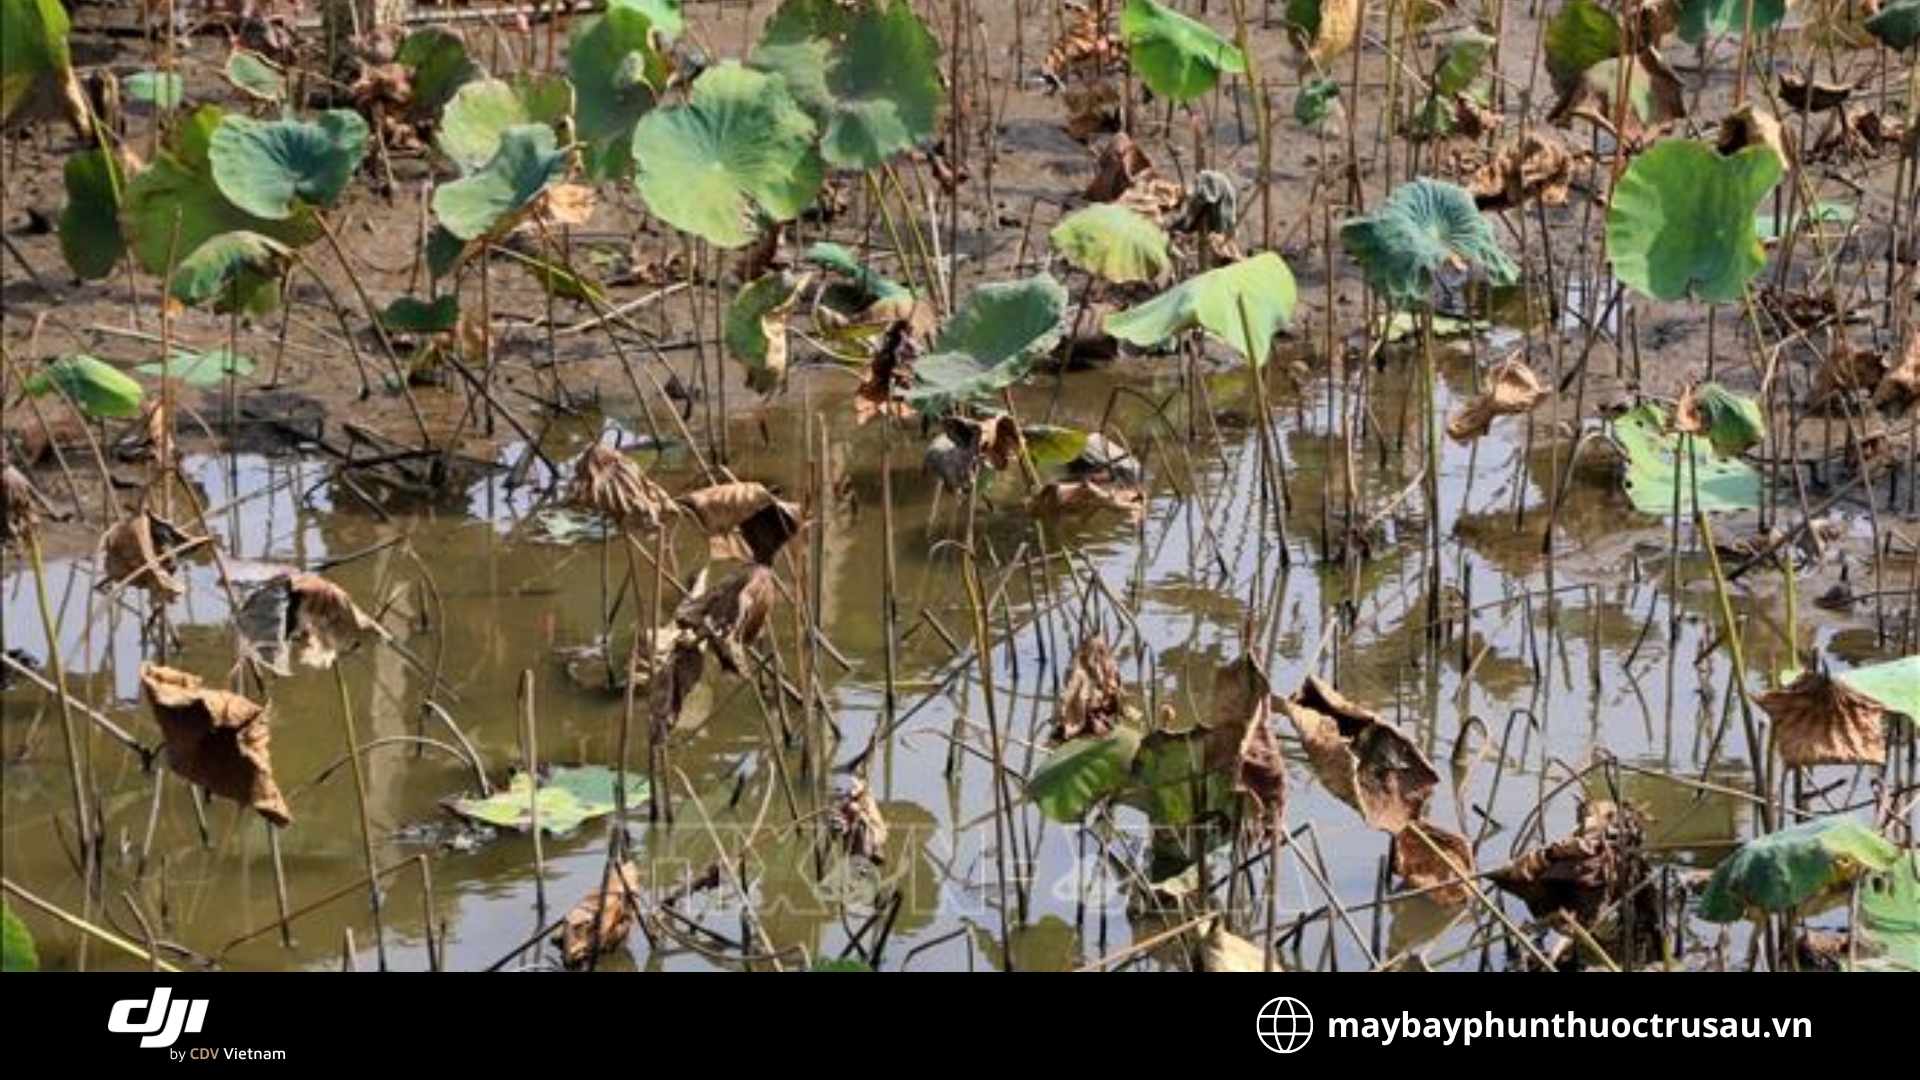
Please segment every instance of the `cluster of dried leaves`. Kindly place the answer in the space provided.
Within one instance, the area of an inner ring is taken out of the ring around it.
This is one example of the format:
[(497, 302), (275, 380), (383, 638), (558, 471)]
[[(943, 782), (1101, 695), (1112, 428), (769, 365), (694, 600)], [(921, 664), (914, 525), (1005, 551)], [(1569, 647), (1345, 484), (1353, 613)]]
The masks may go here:
[(1601, 927), (1604, 915), (1634, 893), (1647, 879), (1650, 868), (1643, 854), (1646, 820), (1638, 809), (1601, 798), (1580, 805), (1575, 833), (1530, 852), (1487, 875), (1497, 887), (1521, 900), (1534, 918), (1566, 918), (1591, 931)]

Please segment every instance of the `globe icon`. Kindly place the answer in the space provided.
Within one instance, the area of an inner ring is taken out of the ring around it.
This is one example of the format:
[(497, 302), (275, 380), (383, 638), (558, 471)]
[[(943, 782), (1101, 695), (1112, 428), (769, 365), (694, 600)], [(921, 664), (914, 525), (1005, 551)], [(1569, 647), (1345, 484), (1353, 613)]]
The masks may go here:
[(1313, 1034), (1313, 1017), (1309, 1010), (1296, 999), (1283, 996), (1268, 1000), (1259, 1011), (1257, 1021), (1257, 1034), (1263, 1045), (1272, 1052), (1286, 1054), (1296, 1052), (1307, 1044)]

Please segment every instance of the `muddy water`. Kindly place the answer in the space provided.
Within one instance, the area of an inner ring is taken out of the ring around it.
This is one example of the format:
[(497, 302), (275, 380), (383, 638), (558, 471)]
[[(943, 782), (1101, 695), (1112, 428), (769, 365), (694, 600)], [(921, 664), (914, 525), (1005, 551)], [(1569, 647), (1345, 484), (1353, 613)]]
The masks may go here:
[[(1728, 650), (1711, 648), (1712, 590), (1691, 564), (1669, 592), (1663, 524), (1631, 515), (1619, 493), (1577, 482), (1561, 519), (1550, 586), (1538, 510), (1554, 464), (1508, 419), (1474, 447), (1446, 446), (1442, 490), (1445, 580), (1472, 584), (1445, 604), (1452, 631), (1429, 648), (1417, 494), (1373, 531), (1372, 558), (1347, 569), (1320, 542), (1323, 501), (1333, 497), (1323, 384), (1273, 385), (1275, 433), (1291, 474), (1290, 570), (1277, 563), (1245, 375), (1218, 373), (1208, 384), (1219, 441), (1184, 442), (1179, 372), (1144, 367), (1078, 374), (1028, 389), (1022, 409), (1097, 425), (1118, 383), (1166, 405), (1162, 423), (1133, 395), (1118, 397), (1111, 421), (1145, 457), (1155, 491), (1145, 525), (1088, 523), (1065, 531), (1054, 560), (1034, 561), (1017, 477), (1000, 477), (984, 491), (973, 538), (995, 606), (991, 715), (972, 655), (955, 540), (965, 538), (963, 512), (920, 474), (917, 444), (893, 448), (893, 530), (882, 529), (881, 433), (853, 427), (838, 374), (803, 379), (788, 399), (734, 425), (735, 472), (804, 493), (809, 425), (825, 423), (836, 506), (824, 516), (824, 633), (845, 661), (819, 667), (837, 767), (857, 756), (885, 715), (882, 564), (889, 541), (897, 563), (896, 729), (880, 742), (869, 775), (893, 834), (878, 867), (818, 861), (786, 802), (789, 782), (804, 819), (812, 807), (800, 751), (769, 738), (779, 710), (741, 679), (710, 675), (670, 746), (678, 824), (629, 823), (650, 889), (672, 892), (709, 868), (717, 841), (744, 875), (679, 899), (671, 937), (635, 942), (614, 962), (656, 969), (707, 966), (742, 942), (832, 956), (897, 891), (885, 965), (960, 967), (1079, 965), (1166, 923), (1129, 914), (1127, 885), (1090, 843), (1020, 807), (1016, 838), (996, 838), (986, 725), (1004, 725), (1011, 768), (1024, 773), (1039, 759), (1068, 649), (1091, 627), (1109, 633), (1137, 698), (1203, 716), (1213, 666), (1239, 655), (1253, 626), (1278, 691), (1320, 669), (1409, 728), (1443, 771), (1433, 817), (1478, 839), (1482, 864), (1503, 862), (1542, 793), (1602, 754), (1620, 762), (1613, 780), (1655, 811), (1653, 845), (1679, 864), (1707, 861), (1753, 827), (1743, 799), (1650, 775), (1670, 774), (1738, 790), (1749, 783), (1738, 725), (1711, 751), (1727, 707)], [(621, 696), (571, 680), (552, 650), (594, 640), (606, 591), (621, 581), (594, 541), (559, 547), (530, 539), (524, 521), (540, 505), (538, 468), (519, 489), (497, 474), (435, 503), (374, 514), (323, 465), (309, 459), (201, 455), (189, 466), (241, 580), (288, 566), (323, 567), (383, 620), (454, 692), (435, 695), (476, 746), (496, 784), (520, 758), (518, 680), (531, 670), (541, 760), (607, 763), (617, 752)], [(145, 840), (155, 787), (132, 754), (97, 736), (89, 745), (109, 838), (105, 923), (141, 937), (122, 896), (136, 896), (156, 935), (236, 967), (337, 966), (349, 930), (360, 966), (376, 963), (357, 823), (333, 676), (307, 670), (274, 685), (273, 759), (296, 818), (280, 842), (290, 906), (314, 908), (281, 944), (266, 826), (225, 801), (206, 805), (203, 826), (182, 783), (163, 780), (153, 840)], [(512, 951), (597, 882), (608, 840), (604, 822), (544, 843), (544, 910), (527, 836), (474, 837), (438, 805), (477, 784), (466, 764), (445, 750), (392, 740), (367, 753), (377, 863), (417, 862), (388, 879), (384, 917), (389, 965), (427, 967), (429, 932), (448, 968), (551, 963), (551, 954)], [(56, 717), (36, 691), (6, 693), (5, 874), (76, 910), (82, 899), (55, 820), (69, 809)], [(156, 733), (135, 702), (145, 605), (135, 594), (101, 597), (91, 559), (58, 558), (47, 579), (75, 691), (145, 740)], [(1295, 755), (1288, 815), (1342, 903), (1362, 906), (1379, 895), (1388, 843), (1318, 787)], [(448, 737), (420, 708), (427, 681), (391, 649), (367, 646), (343, 660), (346, 695), (364, 741)], [(167, 618), (179, 636), (169, 662), (218, 678), (231, 662), (224, 594), (212, 565), (195, 565)], [(1378, 957), (1418, 948), (1440, 958), (1468, 946), (1477, 915), (1415, 898), (1356, 915)], [(1370, 401), (1383, 426), (1357, 463), (1372, 506), (1408, 486), (1395, 433), (1419, 431), (1398, 363), (1376, 378)], [(1750, 665), (1781, 662), (1785, 611), (1776, 577), (1740, 596)], [(4, 583), (6, 646), (46, 656), (30, 575), (10, 561)], [(1288, 964), (1365, 966), (1363, 946), (1321, 919), (1292, 941)], [(1327, 903), (1309, 874), (1282, 872), (1282, 921)], [(671, 451), (646, 458), (670, 488), (694, 485), (691, 461)], [(34, 920), (53, 965), (76, 963), (72, 938)], [(796, 622), (782, 604), (771, 634), (793, 674)], [(1449, 361), (1441, 406), (1468, 392), (1468, 362)], [(551, 438), (550, 456), (570, 456), (594, 430), (588, 423)], [(1571, 796), (1547, 803), (1551, 835), (1568, 825)], [(1807, 631), (1824, 647), (1840, 625)], [(1185, 963), (1164, 949), (1144, 963)]]

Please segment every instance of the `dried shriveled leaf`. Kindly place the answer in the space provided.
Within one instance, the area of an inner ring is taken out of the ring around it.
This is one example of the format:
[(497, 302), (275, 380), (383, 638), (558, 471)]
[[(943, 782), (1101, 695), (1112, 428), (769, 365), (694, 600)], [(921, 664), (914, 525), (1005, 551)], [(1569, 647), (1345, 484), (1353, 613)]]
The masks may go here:
[(727, 671), (738, 674), (748, 666), (747, 649), (761, 633), (777, 591), (773, 572), (763, 564), (755, 563), (743, 568), (713, 588), (690, 595), (676, 608), (675, 619), (678, 625), (697, 634), (714, 652), (716, 657)]
[(1109, 0), (1094, 0), (1089, 4), (1068, 1), (1062, 5), (1067, 16), (1061, 35), (1042, 59), (1041, 72), (1051, 86), (1058, 87), (1075, 80), (1089, 78), (1102, 79), (1125, 68), (1128, 59), (1125, 42), (1111, 31), (1111, 6)]
[(1831, 83), (1809, 80), (1793, 72), (1781, 72), (1778, 82), (1778, 95), (1783, 103), (1797, 110), (1809, 112), (1819, 112), (1834, 109), (1844, 104), (1856, 88), (1854, 83)]
[(1486, 434), (1496, 417), (1529, 412), (1547, 392), (1538, 377), (1516, 354), (1497, 363), (1487, 373), (1482, 393), (1447, 421), (1447, 435), (1457, 442), (1470, 442)]
[(888, 827), (865, 779), (855, 775), (848, 791), (836, 800), (829, 822), (832, 833), (848, 854), (877, 863), (884, 861), (884, 849), (889, 833)]
[(1811, 406), (1817, 409), (1832, 409), (1839, 405), (1842, 398), (1851, 393), (1869, 393), (1877, 390), (1888, 371), (1885, 356), (1881, 352), (1860, 348), (1844, 337), (1835, 340), (1813, 375), (1809, 394)]
[(169, 600), (184, 594), (184, 588), (172, 574), (182, 550), (198, 544), (202, 538), (190, 537), (171, 522), (149, 511), (144, 510), (119, 521), (101, 537), (100, 548), (106, 579), (101, 584), (101, 589), (137, 587), (149, 590), (157, 600)]
[(1097, 158), (1094, 177), (1083, 193), (1085, 198), (1093, 202), (1112, 202), (1122, 197), (1137, 181), (1152, 174), (1153, 165), (1146, 153), (1124, 131), (1115, 134), (1102, 145)]
[(1530, 131), (1518, 139), (1504, 144), (1496, 151), (1492, 159), (1475, 173), (1468, 186), (1481, 210), (1504, 210), (1517, 208), (1536, 200), (1548, 206), (1559, 206), (1567, 202), (1574, 164), (1573, 156), (1558, 138), (1544, 132)]
[(1615, 136), (1632, 146), (1641, 146), (1686, 116), (1684, 87), (1677, 74), (1654, 49), (1643, 49), (1630, 61), (1624, 57), (1601, 61), (1565, 85), (1562, 96), (1549, 115), (1549, 121), (1564, 126), (1579, 118), (1612, 132), (1616, 113), (1613, 97), (1620, 85), (1620, 64), (1630, 64), (1627, 79), (1627, 107), (1619, 111), (1621, 123)]
[(1113, 79), (1102, 79), (1096, 81), (1069, 87), (1063, 96), (1068, 112), (1065, 129), (1068, 136), (1078, 142), (1088, 142), (1104, 133), (1118, 132), (1121, 126), (1120, 92)]
[(534, 212), (535, 216), (551, 227), (583, 227), (589, 223), (597, 206), (597, 194), (594, 188), (582, 184), (562, 183), (546, 190), (537, 203)]
[(0, 474), (0, 538), (9, 546), (27, 537), (36, 527), (41, 515), (43, 498), (25, 474), (11, 464), (6, 464)]
[(1783, 172), (1792, 169), (1796, 157), (1789, 139), (1780, 122), (1771, 112), (1752, 103), (1748, 103), (1723, 119), (1720, 124), (1717, 140), (1717, 149), (1724, 155), (1731, 155), (1752, 146), (1765, 146), (1779, 161)]
[(1459, 906), (1470, 901), (1474, 894), (1468, 881), (1475, 872), (1474, 852), (1466, 837), (1424, 819), (1411, 822), (1393, 837), (1392, 858), (1394, 872), (1410, 889), (1433, 890), (1427, 894), (1438, 903)]
[(269, 707), (232, 692), (204, 688), (199, 676), (161, 666), (143, 663), (140, 675), (143, 694), (164, 737), (167, 764), (175, 773), (215, 795), (248, 805), (274, 824), (285, 827), (292, 817), (273, 776), (270, 752)]
[(769, 563), (790, 538), (799, 531), (801, 521), (798, 506), (781, 500), (765, 485), (755, 482), (729, 482), (710, 486), (679, 496), (677, 505), (692, 515), (709, 539), (711, 555), (716, 558), (745, 558), (758, 563)]
[(632, 926), (639, 918), (641, 887), (638, 867), (630, 859), (608, 868), (602, 885), (589, 892), (568, 913), (553, 940), (560, 945), (567, 968), (582, 968), (596, 957), (617, 951), (625, 942)]
[(1054, 720), (1053, 739), (1063, 742), (1082, 737), (1100, 737), (1110, 733), (1125, 711), (1126, 703), (1121, 673), (1104, 635), (1094, 634), (1081, 643), (1075, 652), (1069, 677), (1060, 699), (1060, 709)]
[(1882, 378), (1872, 397), (1872, 404), (1880, 410), (1902, 416), (1912, 410), (1916, 402), (1920, 402), (1920, 332), (1911, 332), (1899, 363)]
[(1271, 694), (1268, 678), (1251, 657), (1244, 656), (1216, 670), (1206, 755), (1209, 768), (1231, 768), (1235, 790), (1249, 796), (1261, 811), (1262, 826), (1277, 823), (1284, 813), (1286, 797), (1286, 769), (1278, 743), (1269, 726)]
[(1027, 508), (1034, 516), (1051, 519), (1066, 516), (1088, 516), (1101, 512), (1116, 513), (1135, 523), (1143, 522), (1146, 511), (1145, 494), (1139, 490), (1087, 481), (1053, 481), (1045, 485), (1028, 500)]
[(1407, 736), (1370, 709), (1349, 700), (1315, 676), (1309, 676), (1299, 691), (1282, 704), (1301, 737), (1313, 772), (1327, 790), (1359, 811), (1368, 824), (1387, 833), (1397, 833), (1423, 816), (1424, 804), (1440, 779), (1429, 761)]
[(1488, 875), (1498, 888), (1521, 900), (1536, 919), (1562, 913), (1591, 929), (1603, 910), (1633, 892), (1647, 876), (1649, 868), (1641, 852), (1645, 837), (1645, 819), (1636, 809), (1606, 800), (1592, 800), (1580, 806), (1579, 825), (1573, 834), (1527, 854)]
[(1886, 763), (1885, 712), (1880, 703), (1819, 672), (1805, 671), (1789, 685), (1756, 694), (1753, 700), (1773, 719), (1776, 748), (1787, 766), (1882, 764)]
[(916, 415), (916, 410), (899, 397), (914, 385), (914, 363), (920, 354), (922, 334), (917, 333), (911, 317), (896, 319), (890, 322), (856, 390), (854, 402), (857, 423), (864, 424), (876, 417), (884, 415), (905, 419)]
[(338, 653), (356, 645), (367, 635), (381, 632), (375, 620), (359, 608), (343, 588), (316, 574), (295, 574), (289, 579), (291, 624), (289, 638), (301, 663), (312, 668), (330, 668), (336, 660)]
[(1816, 162), (1838, 158), (1877, 158), (1885, 150), (1896, 150), (1911, 137), (1908, 126), (1899, 119), (1883, 115), (1876, 110), (1860, 107), (1843, 107), (1835, 111), (1814, 141), (1808, 157)]
[(692, 630), (684, 630), (675, 635), (665, 664), (650, 680), (650, 708), (652, 728), (657, 738), (677, 727), (686, 701), (700, 681), (704, 667), (704, 654), (701, 648), (699, 635)]
[(651, 530), (660, 526), (664, 514), (671, 512), (672, 501), (665, 491), (652, 481), (631, 458), (604, 444), (595, 442), (575, 462), (574, 475), (565, 499), (568, 505), (597, 512), (607, 519), (624, 527), (633, 527)]

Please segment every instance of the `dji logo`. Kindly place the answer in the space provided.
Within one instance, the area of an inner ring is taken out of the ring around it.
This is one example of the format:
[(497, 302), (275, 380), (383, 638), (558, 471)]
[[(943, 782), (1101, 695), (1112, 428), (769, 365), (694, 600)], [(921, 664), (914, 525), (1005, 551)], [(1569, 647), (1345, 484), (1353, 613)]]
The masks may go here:
[[(111, 1032), (143, 1035), (139, 1045), (143, 1048), (159, 1048), (171, 1046), (183, 1032), (199, 1033), (202, 1029), (209, 1001), (205, 999), (172, 1001), (170, 1006), (171, 988), (161, 987), (154, 991), (151, 1001), (143, 999), (122, 999), (113, 1005), (107, 1027)], [(141, 1009), (150, 1009), (143, 1021), (135, 1021), (132, 1014)]]

